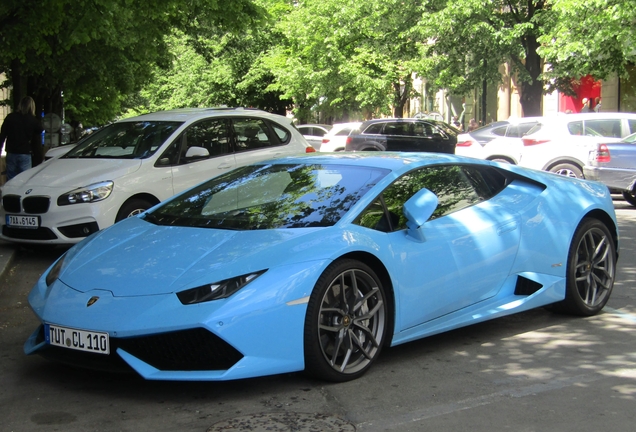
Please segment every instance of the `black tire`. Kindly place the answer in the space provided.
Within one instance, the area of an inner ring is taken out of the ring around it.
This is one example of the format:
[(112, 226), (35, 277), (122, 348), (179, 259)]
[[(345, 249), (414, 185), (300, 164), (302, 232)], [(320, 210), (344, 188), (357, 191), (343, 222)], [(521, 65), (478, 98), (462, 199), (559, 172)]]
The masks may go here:
[(630, 205), (635, 206), (636, 206), (636, 193), (635, 195), (634, 191), (622, 191), (624, 192), (622, 194), (624, 198)]
[(560, 163), (550, 168), (550, 172), (569, 177), (580, 178), (578, 179), (584, 178), (584, 176), (581, 168), (576, 165), (569, 163)]
[(566, 278), (566, 295), (563, 301), (554, 305), (553, 310), (560, 312), (582, 316), (592, 316), (601, 311), (609, 299), (614, 283), (616, 268), (616, 251), (613, 238), (607, 227), (597, 219), (587, 218), (581, 222), (574, 235), (569, 249)]
[(118, 222), (129, 217), (139, 214), (152, 207), (154, 205), (144, 199), (134, 198), (125, 202), (120, 209), (117, 215), (115, 222)]
[(349, 259), (333, 262), (319, 278), (309, 300), (305, 322), (304, 337), (305, 371), (314, 377), (333, 382), (342, 382), (352, 380), (361, 376), (369, 369), (380, 353), (389, 327), (387, 304), (384, 289), (379, 278), (368, 266), (361, 262)]

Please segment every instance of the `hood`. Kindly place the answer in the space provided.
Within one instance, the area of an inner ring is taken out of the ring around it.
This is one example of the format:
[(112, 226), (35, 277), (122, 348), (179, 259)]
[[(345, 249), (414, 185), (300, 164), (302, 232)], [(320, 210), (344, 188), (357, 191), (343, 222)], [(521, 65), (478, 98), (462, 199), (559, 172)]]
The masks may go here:
[[(277, 266), (289, 259), (296, 262), (315, 259), (310, 251), (318, 245), (321, 239), (315, 235), (315, 244), (304, 236), (326, 228), (238, 231), (198, 228), (157, 226), (133, 216), (97, 234), (69, 250), (59, 279), (73, 289), (84, 292), (94, 289), (110, 290), (114, 296), (134, 296), (164, 294), (178, 291)], [(304, 251), (296, 250), (301, 243)]]
[(7, 183), (12, 187), (60, 187), (66, 189), (71, 189), (88, 185), (102, 181), (113, 180), (138, 170), (141, 164), (141, 160), (135, 159), (52, 159), (20, 174)]

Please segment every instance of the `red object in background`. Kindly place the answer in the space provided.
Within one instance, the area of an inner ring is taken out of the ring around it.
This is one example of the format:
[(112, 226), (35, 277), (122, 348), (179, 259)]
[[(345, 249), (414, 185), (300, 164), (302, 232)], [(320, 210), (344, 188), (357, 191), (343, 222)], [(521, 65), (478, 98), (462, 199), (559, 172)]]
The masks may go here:
[(601, 96), (601, 90), (602, 84), (600, 81), (596, 81), (592, 76), (588, 75), (581, 78), (579, 83), (572, 86), (577, 95), (573, 97), (560, 94), (559, 97), (559, 112), (566, 112), (569, 110), (573, 113), (579, 113), (583, 105), (582, 100), (587, 97), (591, 102), (590, 105), (590, 109), (593, 110), (595, 103), (595, 98)]

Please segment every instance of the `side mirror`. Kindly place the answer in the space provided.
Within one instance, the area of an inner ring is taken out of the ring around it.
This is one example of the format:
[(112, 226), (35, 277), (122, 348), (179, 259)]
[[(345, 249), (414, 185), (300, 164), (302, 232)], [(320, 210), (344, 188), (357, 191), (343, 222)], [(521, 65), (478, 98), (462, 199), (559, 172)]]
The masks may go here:
[(407, 234), (418, 242), (425, 242), (425, 236), (420, 227), (431, 217), (438, 205), (438, 198), (434, 193), (427, 189), (423, 189), (419, 191), (406, 202), (403, 207), (403, 212), (407, 220)]
[(188, 149), (185, 156), (186, 159), (199, 158), (206, 158), (210, 156), (209, 151), (202, 147), (195, 146), (188, 148)]

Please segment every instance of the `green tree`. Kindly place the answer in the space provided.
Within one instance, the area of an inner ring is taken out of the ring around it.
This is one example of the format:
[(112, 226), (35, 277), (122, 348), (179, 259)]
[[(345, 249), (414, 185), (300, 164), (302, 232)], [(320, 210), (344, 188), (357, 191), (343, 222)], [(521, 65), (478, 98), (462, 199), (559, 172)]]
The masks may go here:
[(281, 98), (281, 94), (268, 88), (275, 78), (260, 60), (263, 56), (280, 38), (274, 27), (274, 17), (279, 3), (268, 0), (256, 2), (264, 8), (269, 8), (271, 13), (264, 15), (257, 25), (232, 32), (202, 36), (177, 31), (165, 38), (173, 61), (168, 67), (156, 66), (153, 71), (153, 79), (129, 103), (131, 108), (127, 113), (131, 115), (143, 112), (194, 106), (202, 107), (223, 105), (256, 107), (283, 115), (291, 108), (291, 100)]
[(590, 74), (598, 79), (603, 79), (613, 73), (626, 76), (628, 66), (636, 63), (636, 31), (633, 26), (636, 21), (636, 0), (597, 0), (593, 1), (573, 0), (551, 0), (552, 8), (558, 15), (551, 32), (542, 36), (540, 40), (542, 45), (538, 50), (549, 66), (545, 77), (557, 83)]
[(453, 92), (461, 94), (482, 85), (484, 81), (492, 83), (501, 83), (500, 65), (508, 62), (520, 93), (520, 101), (525, 116), (541, 115), (541, 103), (544, 87), (542, 72), (543, 62), (537, 51), (539, 47), (539, 38), (548, 33), (554, 21), (553, 13), (544, 0), (486, 0), (425, 0), (424, 12), (418, 29), (427, 42), (422, 63), (422, 73), (428, 77), (432, 77), (437, 87), (447, 88)]
[(168, 65), (170, 59), (164, 36), (176, 28), (193, 35), (206, 35), (224, 33), (251, 24), (261, 11), (249, 0), (223, 2), (219, 0), (26, 0), (4, 0), (0, 5), (0, 72), (6, 72), (8, 79), (6, 85), (12, 86), (12, 98), (15, 105), (25, 93), (34, 96), (39, 109), (61, 113), (63, 96), (67, 111), (88, 124), (111, 120), (119, 113), (123, 97), (138, 90), (150, 79), (154, 64)]
[(312, 110), (320, 109), (333, 117), (346, 118), (348, 112), (362, 110), (388, 113), (391, 105), (395, 116), (402, 117), (405, 104), (412, 93), (412, 75), (415, 62), (419, 56), (419, 45), (409, 32), (417, 22), (420, 1), (382, 0), (371, 0), (363, 2), (355, 0), (305, 0), (298, 2), (280, 21), (278, 27), (286, 37), (280, 45), (271, 50), (266, 62), (276, 78), (275, 88), (294, 101), (297, 116), (304, 120), (308, 119)]

